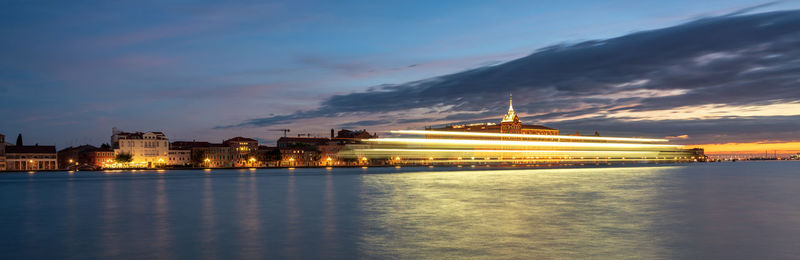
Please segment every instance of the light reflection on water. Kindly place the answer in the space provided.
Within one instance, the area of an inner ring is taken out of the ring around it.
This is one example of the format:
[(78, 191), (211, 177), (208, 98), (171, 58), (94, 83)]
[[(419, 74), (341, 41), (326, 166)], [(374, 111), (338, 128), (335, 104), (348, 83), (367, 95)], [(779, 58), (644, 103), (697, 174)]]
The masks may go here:
[(800, 162), (763, 162), (759, 163), (695, 164), (658, 167), (636, 167), (528, 170), (471, 168), (391, 168), (305, 169), (182, 171), (103, 172), (49, 173), (0, 173), (0, 231), (0, 258), (193, 258), (202, 259), (239, 258), (560, 258), (792, 258), (800, 253), (800, 203), (795, 202), (800, 193)]
[(661, 176), (673, 167), (658, 168), (562, 169), (538, 170), (533, 175), (514, 170), (461, 172), (424, 172), (399, 175), (374, 175), (364, 176), (365, 191), (362, 195), (363, 207), (369, 217), (364, 219), (366, 230), (363, 250), (374, 256), (399, 255), (403, 258), (420, 258), (445, 252), (454, 257), (485, 257), (501, 255), (569, 257), (610, 257), (622, 255), (644, 259), (673, 256), (666, 249), (668, 233), (657, 234), (658, 224), (652, 221), (662, 219), (664, 205), (672, 202), (659, 200)]

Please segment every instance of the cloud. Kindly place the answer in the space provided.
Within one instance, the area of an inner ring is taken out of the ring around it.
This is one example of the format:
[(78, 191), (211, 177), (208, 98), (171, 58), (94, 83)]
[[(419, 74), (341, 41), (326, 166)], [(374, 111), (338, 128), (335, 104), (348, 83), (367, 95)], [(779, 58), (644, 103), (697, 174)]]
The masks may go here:
[(363, 127), (380, 125), (393, 123), (393, 121), (389, 120), (363, 120), (361, 121), (351, 122), (339, 125), (339, 128), (356, 128)]
[(548, 125), (559, 129), (566, 133), (573, 133), (576, 129), (586, 133), (597, 131), (604, 136), (626, 136), (655, 137), (672, 136), (678, 133), (692, 137), (688, 139), (673, 139), (673, 142), (681, 144), (741, 142), (754, 142), (768, 139), (773, 140), (800, 141), (800, 116), (769, 116), (763, 117), (727, 118), (700, 120), (673, 120), (629, 121), (617, 119), (610, 119), (601, 117), (557, 122)]
[(677, 136), (670, 136), (664, 137), (667, 139), (689, 139), (689, 136), (687, 135), (679, 135)]
[[(635, 33), (615, 38), (571, 44), (559, 44), (540, 49), (525, 57), (500, 64), (402, 84), (388, 84), (374, 87), (365, 91), (330, 96), (318, 108), (285, 115), (276, 115), (248, 120), (235, 126), (261, 126), (277, 123), (291, 123), (302, 119), (359, 115), (381, 115), (398, 123), (421, 122), (422, 118), (391, 117), (404, 111), (434, 107), (436, 112), (423, 115), (431, 121), (452, 120), (467, 121), (496, 117), (504, 112), (508, 93), (514, 93), (515, 110), (532, 122), (569, 122), (584, 121), (601, 125), (635, 119), (637, 123), (625, 122), (630, 126), (660, 122), (681, 123), (699, 119), (703, 122), (731, 123), (735, 121), (745, 122), (778, 116), (792, 117), (797, 113), (779, 112), (787, 108), (794, 109), (800, 97), (800, 43), (800, 11), (795, 10), (747, 15), (729, 15), (705, 18), (672, 27)], [(708, 131), (696, 135), (705, 136), (718, 129), (714, 127), (701, 128)], [(674, 117), (680, 110), (691, 115)], [(714, 116), (703, 117), (704, 109)]]

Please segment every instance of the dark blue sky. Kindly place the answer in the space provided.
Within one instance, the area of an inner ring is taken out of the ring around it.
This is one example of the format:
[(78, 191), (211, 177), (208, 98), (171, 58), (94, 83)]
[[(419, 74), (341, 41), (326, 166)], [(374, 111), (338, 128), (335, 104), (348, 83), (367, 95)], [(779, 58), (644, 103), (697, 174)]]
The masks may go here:
[[(562, 1), (410, 1), (377, 4), (373, 1), (200, 2), (196, 1), (3, 1), (0, 16), (0, 132), (10, 137), (22, 132), (27, 142), (64, 146), (107, 141), (111, 128), (164, 131), (171, 140), (217, 140), (239, 135), (273, 140), (281, 134), (264, 129), (291, 128), (293, 133), (326, 134), (329, 128), (352, 127), (380, 130), (413, 128), (450, 122), (497, 121), (505, 110), (508, 92), (514, 92), (516, 105), (526, 121), (565, 129), (642, 136), (688, 135), (694, 143), (798, 139), (797, 114), (797, 61), (790, 53), (800, 37), (785, 28), (800, 25), (789, 18), (797, 13), (769, 13), (800, 8), (800, 2), (712, 1)], [(723, 32), (727, 29), (760, 24), (764, 27), (737, 32)], [(757, 19), (735, 20), (761, 13), (774, 15)], [(766, 124), (771, 129), (756, 137), (754, 131)], [(757, 89), (755, 81), (766, 86), (757, 93), (748, 93)], [(770, 71), (770, 76), (741, 76)], [(705, 27), (696, 21), (713, 21)], [(764, 23), (777, 23), (773, 30)]]

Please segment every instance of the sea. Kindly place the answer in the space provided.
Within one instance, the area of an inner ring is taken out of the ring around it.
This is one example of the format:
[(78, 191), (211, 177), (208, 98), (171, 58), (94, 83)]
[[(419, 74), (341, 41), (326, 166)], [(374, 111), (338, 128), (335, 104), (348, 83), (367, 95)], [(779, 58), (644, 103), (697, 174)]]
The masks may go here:
[(539, 169), (500, 167), (410, 167), (172, 170), (161, 171), (35, 172), (0, 173), (0, 259), (473, 259), (785, 259), (800, 258), (800, 161), (744, 161), (717, 163), (655, 164)]

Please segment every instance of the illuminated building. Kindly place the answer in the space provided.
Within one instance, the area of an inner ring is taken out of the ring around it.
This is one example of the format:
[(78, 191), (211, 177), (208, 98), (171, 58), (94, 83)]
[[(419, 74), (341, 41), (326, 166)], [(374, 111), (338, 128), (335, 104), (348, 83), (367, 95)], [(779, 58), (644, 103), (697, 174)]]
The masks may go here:
[(167, 164), (171, 166), (189, 166), (191, 163), (191, 149), (176, 149), (170, 148), (168, 151), (168, 160)]
[(113, 127), (111, 139), (111, 142), (115, 155), (122, 154), (128, 154), (132, 155), (132, 161), (126, 167), (144, 167), (149, 168), (167, 165), (169, 145), (169, 141), (162, 132), (137, 132), (131, 133), (119, 131)]
[(170, 149), (177, 150), (191, 150), (191, 163), (193, 167), (216, 168), (233, 167), (233, 152), (232, 147), (221, 143), (198, 142), (194, 141), (178, 141), (172, 143)]
[(355, 144), (364, 138), (372, 138), (378, 136), (371, 134), (365, 130), (354, 131), (348, 130), (340, 130), (336, 138), (306, 137), (281, 137), (277, 142), (277, 146), (281, 153), (281, 161), (279, 165), (292, 167), (297, 166), (325, 166), (348, 165), (340, 155), (340, 152), (348, 145)]
[(37, 145), (31, 146), (20, 145), (20, 146), (6, 146), (7, 170), (12, 171), (24, 171), (47, 170), (58, 170), (57, 157), (55, 146), (41, 146)]
[(599, 164), (625, 162), (680, 162), (705, 160), (702, 149), (684, 149), (677, 145), (666, 144), (667, 139), (612, 137), (570, 135), (558, 135), (558, 130), (541, 126), (522, 125), (511, 104), (508, 111), (499, 125), (488, 123), (477, 125), (450, 126), (443, 128), (420, 130), (406, 130), (390, 131), (394, 135), (401, 135), (401, 137), (365, 139), (359, 144), (348, 145), (340, 154), (341, 157), (373, 164), (377, 162), (384, 164), (423, 164), (427, 165), (444, 164), (473, 164), (542, 165), (567, 164)]
[(522, 124), (518, 116), (513, 109), (513, 101), (509, 98), (509, 108), (507, 114), (503, 116), (502, 121), (498, 124), (489, 122), (473, 124), (453, 125), (449, 125), (439, 128), (426, 128), (426, 130), (439, 131), (466, 132), (499, 133), (523, 134), (542, 135), (559, 135), (559, 130), (539, 125), (534, 125)]
[(80, 165), (86, 165), (90, 164), (86, 152), (92, 150), (97, 149), (97, 147), (90, 145), (80, 145), (82, 146), (71, 147), (73, 146), (59, 150), (57, 154), (58, 156), (58, 164), (62, 169), (66, 169)]
[(88, 150), (83, 153), (83, 157), (88, 165), (89, 165), (101, 168), (106, 168), (111, 166), (114, 162), (114, 151), (106, 146), (106, 147), (97, 148)]
[(331, 140), (329, 138), (311, 137), (282, 137), (278, 139), (277, 144), (281, 154), (281, 166), (293, 167), (298, 166), (317, 166), (320, 156), (320, 152), (317, 147), (325, 145)]
[(250, 167), (254, 166), (255, 160), (249, 160), (254, 159), (257, 155), (258, 145), (258, 141), (254, 139), (241, 137), (236, 137), (226, 140), (222, 143), (232, 148), (233, 154), (233, 158), (232, 162), (235, 167)]

